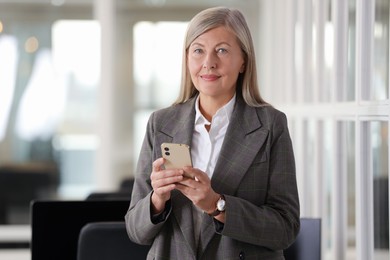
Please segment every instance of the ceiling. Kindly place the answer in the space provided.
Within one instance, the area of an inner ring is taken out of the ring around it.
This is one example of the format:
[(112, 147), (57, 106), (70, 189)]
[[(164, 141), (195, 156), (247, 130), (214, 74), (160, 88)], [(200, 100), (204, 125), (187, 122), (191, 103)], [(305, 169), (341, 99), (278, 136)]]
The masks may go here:
[[(257, 1), (255, 0), (209, 0), (158, 0), (116, 0), (117, 4), (129, 7), (133, 6), (137, 7), (142, 6), (169, 6), (173, 7), (196, 6), (200, 6), (213, 4), (216, 5), (225, 5), (245, 3), (253, 1)], [(9, 4), (19, 4), (42, 5), (89, 5), (98, 0), (0, 0), (0, 4), (4, 3)]]

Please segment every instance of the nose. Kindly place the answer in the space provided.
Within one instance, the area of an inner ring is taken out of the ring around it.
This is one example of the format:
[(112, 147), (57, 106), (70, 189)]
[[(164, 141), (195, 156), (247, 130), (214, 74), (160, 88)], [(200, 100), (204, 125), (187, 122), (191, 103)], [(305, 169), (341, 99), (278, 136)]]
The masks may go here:
[(217, 65), (217, 59), (214, 54), (208, 54), (207, 56), (206, 54), (203, 64), (203, 68), (210, 70), (211, 69), (216, 69)]
[(215, 69), (216, 67), (216, 65), (215, 64), (205, 63), (203, 66), (203, 68), (208, 69)]

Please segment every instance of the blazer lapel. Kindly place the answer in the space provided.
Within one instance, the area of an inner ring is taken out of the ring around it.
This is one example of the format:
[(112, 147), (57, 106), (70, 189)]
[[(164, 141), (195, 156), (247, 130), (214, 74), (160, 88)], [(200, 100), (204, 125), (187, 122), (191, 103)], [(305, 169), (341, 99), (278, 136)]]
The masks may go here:
[[(216, 192), (229, 195), (234, 195), (243, 177), (252, 163), (257, 153), (264, 144), (268, 135), (268, 130), (264, 129), (255, 108), (248, 106), (241, 97), (237, 96), (237, 101), (231, 119), (220, 153), (211, 181), (211, 185)], [(215, 233), (215, 229), (213, 221), (210, 217), (205, 214), (203, 218), (201, 233), (202, 243), (202, 248), (198, 249), (203, 253)], [(249, 153), (244, 151), (251, 151)]]
[(175, 197), (174, 203), (173, 208), (173, 214), (179, 224), (182, 233), (187, 244), (195, 256), (196, 254), (196, 245), (195, 238), (194, 234), (195, 234), (193, 223), (192, 202), (178, 191), (172, 191), (172, 197)]
[[(215, 191), (224, 194), (233, 195), (243, 177), (252, 163), (257, 152), (264, 143), (268, 135), (268, 131), (262, 128), (262, 124), (258, 116), (255, 108), (247, 106), (241, 97), (237, 96), (236, 104), (231, 119), (211, 181), (211, 185)], [(213, 220), (206, 214), (202, 215), (201, 234), (201, 240), (197, 251), (194, 235), (192, 209), (192, 205), (186, 197), (177, 191), (173, 191), (172, 197), (175, 197), (173, 208), (173, 213), (179, 224), (184, 237), (187, 243), (193, 252), (199, 256), (206, 248), (212, 238), (215, 234), (215, 230)], [(169, 142), (180, 143), (191, 145), (194, 126), (195, 110), (194, 106), (196, 98), (193, 99), (176, 109), (164, 124), (160, 132), (156, 135), (157, 143)], [(240, 148), (245, 147), (245, 151), (254, 151), (247, 154)], [(161, 156), (161, 151), (158, 150), (157, 153)]]
[(186, 103), (181, 105), (178, 105), (177, 109), (172, 110), (172, 112), (167, 118), (159, 133), (158, 132), (156, 138), (159, 143), (166, 142), (180, 143), (184, 144), (191, 145), (192, 138), (194, 126), (195, 114), (195, 97)]
[(229, 126), (225, 137), (211, 182), (213, 189), (217, 192), (225, 194), (233, 195), (239, 185), (241, 180), (253, 162), (254, 159), (260, 149), (266, 142), (268, 135), (268, 129), (262, 128), (262, 124), (256, 111), (256, 108), (246, 105), (242, 98), (238, 97), (237, 100), (235, 109), (233, 112)]
[(198, 250), (197, 256), (201, 256), (205, 250), (210, 241), (216, 233), (215, 234), (215, 229), (214, 224), (212, 218), (205, 213), (204, 213), (202, 217), (201, 227), (199, 243), (197, 250)]
[[(186, 144), (191, 146), (195, 116), (195, 102), (196, 98), (193, 98), (186, 103), (178, 106), (177, 109), (172, 110), (173, 112), (163, 124), (164, 124), (160, 131), (156, 136), (156, 140), (158, 144), (165, 142), (179, 143)], [(174, 190), (171, 195), (174, 200), (172, 200), (173, 214), (179, 224), (183, 236), (195, 256), (196, 252), (196, 246), (194, 234), (192, 207), (192, 202), (178, 191)], [(161, 157), (161, 152), (158, 148), (158, 157)]]

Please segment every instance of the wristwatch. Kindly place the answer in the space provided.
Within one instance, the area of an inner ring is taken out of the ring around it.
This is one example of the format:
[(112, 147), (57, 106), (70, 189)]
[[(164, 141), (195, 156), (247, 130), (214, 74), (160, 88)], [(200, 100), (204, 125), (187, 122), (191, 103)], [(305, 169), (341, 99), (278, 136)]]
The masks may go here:
[(216, 204), (216, 210), (209, 214), (210, 216), (214, 217), (225, 211), (226, 203), (224, 195), (221, 194), (219, 199)]

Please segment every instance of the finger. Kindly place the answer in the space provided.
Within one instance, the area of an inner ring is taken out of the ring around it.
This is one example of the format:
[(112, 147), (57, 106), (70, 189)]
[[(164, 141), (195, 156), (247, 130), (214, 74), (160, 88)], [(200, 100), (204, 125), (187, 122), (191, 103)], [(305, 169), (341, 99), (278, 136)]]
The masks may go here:
[[(201, 201), (204, 199), (205, 195), (201, 190), (191, 188), (191, 187), (184, 185), (180, 183), (177, 183), (176, 188), (176, 190), (178, 190), (185, 196), (195, 204), (193, 205), (198, 205), (200, 201)], [(192, 182), (195, 182), (193, 179)]]
[(153, 182), (152, 186), (160, 187), (165, 186), (172, 184), (174, 184), (183, 180), (183, 176), (181, 175), (173, 175), (175, 176), (166, 177), (153, 180)]
[(196, 180), (194, 181), (199, 181), (199, 179), (195, 176), (196, 175), (187, 171), (184, 171), (184, 177), (188, 178), (189, 179)]
[(196, 180), (192, 178), (185, 177), (182, 179), (183, 180), (177, 183), (180, 184), (184, 186), (188, 187), (192, 189), (200, 189), (203, 184)]
[(153, 162), (152, 167), (152, 171), (155, 172), (159, 171), (161, 170), (161, 166), (164, 164), (164, 160), (163, 158), (159, 158)]
[(192, 178), (196, 181), (201, 182), (205, 182), (209, 181), (207, 174), (200, 170), (196, 168), (189, 167), (185, 167), (183, 168), (186, 174), (192, 176)]
[(194, 189), (186, 185), (184, 185), (181, 183), (177, 183), (175, 189), (177, 189), (178, 190), (188, 198), (191, 200), (191, 194), (193, 194), (194, 190)]
[(154, 192), (158, 194), (159, 195), (161, 195), (166, 194), (170, 192), (176, 188), (176, 184), (173, 183), (173, 184), (166, 185), (158, 188), (154, 189)]

